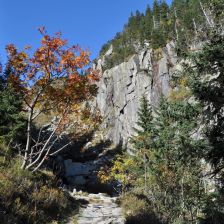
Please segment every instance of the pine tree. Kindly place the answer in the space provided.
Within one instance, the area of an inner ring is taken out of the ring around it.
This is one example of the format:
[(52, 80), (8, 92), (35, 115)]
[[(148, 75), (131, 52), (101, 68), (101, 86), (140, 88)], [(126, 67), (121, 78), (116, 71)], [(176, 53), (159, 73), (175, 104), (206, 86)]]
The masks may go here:
[(153, 28), (155, 29), (159, 29), (160, 25), (160, 5), (158, 1), (159, 0), (155, 0), (153, 4)]
[(137, 130), (137, 133), (140, 134), (148, 132), (150, 132), (151, 128), (152, 116), (152, 110), (146, 97), (147, 96), (143, 96), (141, 99), (140, 103), (140, 107), (138, 113), (138, 120), (137, 125), (142, 129)]
[(144, 40), (149, 40), (147, 41), (151, 40), (151, 36), (153, 27), (153, 16), (151, 8), (148, 6), (147, 5), (147, 9), (146, 9), (144, 21), (145, 22), (144, 26), (145, 25), (143, 34), (142, 35), (144, 36)]
[(143, 169), (144, 179), (144, 184), (145, 192), (147, 192), (147, 173), (148, 157), (147, 155), (151, 145), (151, 139), (152, 121), (153, 117), (152, 116), (152, 110), (146, 97), (147, 96), (143, 96), (140, 101), (140, 105), (138, 113), (138, 118), (137, 125), (140, 127), (137, 129), (135, 129), (137, 136), (132, 137), (131, 142), (132, 143), (135, 150), (135, 154), (137, 162), (145, 168), (139, 167), (137, 167), (136, 172), (140, 174)]
[(5, 72), (1, 72), (0, 77), (0, 140), (4, 141), (5, 143), (9, 143), (9, 142), (14, 140), (19, 137), (21, 137), (24, 133), (23, 134), (25, 124), (24, 120), (21, 114), (22, 104), (20, 98), (20, 96), (13, 91), (10, 87), (7, 82), (7, 69)]
[(207, 136), (211, 145), (211, 149), (206, 152), (206, 156), (212, 163), (216, 169), (217, 172), (221, 171), (224, 167), (224, 151), (223, 147), (224, 143), (224, 118), (223, 114), (224, 96), (224, 37), (222, 33), (221, 34), (218, 28), (217, 30), (213, 30), (211, 35), (210, 35), (208, 43), (204, 45), (202, 51), (196, 54), (192, 57), (192, 61), (195, 67), (191, 69), (188, 66), (187, 70), (192, 72), (190, 72), (191, 82), (191, 87), (194, 94), (204, 107), (204, 121), (207, 128)]
[[(163, 97), (156, 111), (157, 115), (154, 119), (152, 125), (152, 134), (151, 139), (152, 144), (148, 154), (149, 158), (148, 175), (150, 180), (149, 183), (149, 188), (151, 193), (154, 198), (159, 209), (157, 212), (162, 210), (168, 215), (167, 218), (170, 223), (174, 223), (178, 220), (183, 222), (188, 220), (191, 215), (191, 218), (196, 218), (197, 212), (201, 208), (198, 202), (203, 193), (203, 187), (200, 183), (201, 170), (200, 161), (201, 150), (204, 146), (203, 142), (195, 140), (192, 138), (191, 134), (197, 126), (197, 119), (200, 111), (198, 107), (189, 104), (188, 102), (184, 101), (171, 102), (164, 98)], [(189, 187), (194, 185), (194, 188)]]
[(147, 152), (151, 145), (151, 139), (152, 121), (153, 119), (151, 106), (150, 106), (148, 101), (146, 97), (144, 95), (141, 99), (138, 114), (138, 120), (136, 124), (137, 124), (139, 128), (135, 128), (135, 131), (137, 135), (132, 137), (130, 142), (132, 143), (134, 149), (140, 157), (145, 157), (146, 150)]
[(25, 122), (21, 114), (21, 108), (22, 104), (20, 99), (10, 87), (6, 86), (0, 93), (0, 137), (2, 140), (7, 142), (15, 140), (15, 139), (23, 136), (24, 135), (25, 127)]
[(164, 1), (162, 1), (160, 5), (160, 24), (165, 32), (169, 31), (168, 30), (168, 26), (167, 22), (168, 24), (169, 14), (169, 8), (168, 4)]

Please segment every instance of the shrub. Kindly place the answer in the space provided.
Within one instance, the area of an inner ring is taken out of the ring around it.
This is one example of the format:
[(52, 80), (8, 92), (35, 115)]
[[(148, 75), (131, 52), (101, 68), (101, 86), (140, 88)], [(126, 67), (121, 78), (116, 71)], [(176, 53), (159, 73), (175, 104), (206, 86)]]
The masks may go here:
[(56, 181), (53, 175), (49, 172), (41, 172), (33, 174), (29, 171), (25, 170), (21, 170), (20, 166), (21, 162), (18, 158), (11, 160), (10, 165), (0, 167), (0, 209), (3, 213), (0, 213), (0, 219), (3, 220), (3, 223), (15, 223), (19, 224), (28, 223), (48, 223), (53, 220), (57, 221), (61, 220), (63, 216), (71, 212), (71, 208), (73, 211), (78, 207), (72, 198), (60, 189), (56, 188)]
[(120, 199), (120, 203), (126, 218), (126, 223), (128, 224), (132, 224), (136, 223), (141, 224), (149, 223), (155, 224), (160, 223), (158, 219), (153, 212), (152, 206), (150, 201), (149, 201), (145, 195), (136, 193), (132, 191), (133, 192), (124, 193)]

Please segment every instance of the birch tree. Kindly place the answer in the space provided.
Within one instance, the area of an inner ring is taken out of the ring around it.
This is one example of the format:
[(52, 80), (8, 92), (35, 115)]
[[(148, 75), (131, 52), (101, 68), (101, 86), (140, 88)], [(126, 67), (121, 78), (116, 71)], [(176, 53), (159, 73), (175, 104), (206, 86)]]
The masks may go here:
[[(62, 39), (61, 33), (57, 33), (53, 36), (49, 36), (44, 28), (40, 28), (39, 31), (42, 36), (41, 45), (33, 54), (29, 53), (30, 47), (25, 47), (23, 51), (18, 51), (16, 47), (12, 44), (8, 45), (6, 48), (8, 55), (8, 61), (7, 66), (11, 68), (8, 80), (11, 85), (14, 89), (22, 94), (23, 98), (23, 104), (27, 123), (26, 144), (24, 149), (20, 149), (23, 160), (21, 168), (36, 171), (44, 162), (49, 156), (57, 153), (66, 148), (72, 142), (69, 141), (55, 150), (54, 147), (63, 135), (70, 122), (68, 118), (69, 113), (77, 111), (77, 105), (82, 102), (89, 99), (95, 95), (97, 91), (96, 85), (93, 83), (98, 80), (98, 73), (89, 69), (83, 74), (79, 73), (90, 63), (89, 52), (82, 50), (79, 46), (75, 45), (69, 46), (67, 40)], [(51, 124), (51, 128), (46, 129), (46, 126), (40, 127), (38, 135), (34, 135), (32, 128), (35, 121), (40, 115), (48, 112), (54, 113), (55, 117)]]

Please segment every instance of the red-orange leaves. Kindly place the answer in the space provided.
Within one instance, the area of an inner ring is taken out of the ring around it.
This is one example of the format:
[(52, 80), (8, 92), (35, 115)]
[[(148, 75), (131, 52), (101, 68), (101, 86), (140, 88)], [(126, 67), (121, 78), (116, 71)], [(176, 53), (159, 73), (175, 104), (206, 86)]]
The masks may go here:
[(44, 35), (42, 39), (41, 38), (41, 43), (42, 45), (46, 45), (50, 39), (51, 38), (47, 35)]
[[(39, 48), (34, 51), (33, 56), (27, 53), (28, 48), (22, 51), (18, 51), (12, 43), (6, 47), (8, 54), (8, 67), (10, 67), (11, 74), (9, 80), (17, 90), (23, 94), (27, 105), (38, 102), (38, 110), (43, 109), (47, 105), (57, 105), (53, 108), (63, 108), (63, 105), (76, 104), (84, 100), (90, 99), (96, 92), (95, 82), (99, 80), (99, 76), (96, 71), (88, 70), (79, 75), (79, 72), (87, 67), (90, 61), (89, 57), (90, 53), (81, 49), (80, 47), (76, 45), (68, 46), (67, 41), (61, 38), (61, 33), (59, 32), (52, 36), (48, 35), (44, 27), (39, 29), (40, 33), (42, 34), (41, 45)], [(35, 109), (35, 104), (31, 106)]]
[(44, 35), (44, 36), (41, 41), (41, 44), (44, 46), (46, 46), (53, 51), (54, 51), (67, 44), (67, 41), (66, 40), (62, 40), (61, 38), (61, 34), (59, 33), (57, 33), (56, 36), (52, 37), (48, 36), (49, 35)]
[(17, 50), (14, 44), (9, 44), (6, 46), (6, 50), (9, 56), (12, 56), (16, 54), (17, 52)]
[(13, 44), (10, 44), (6, 46), (6, 50), (8, 54), (9, 62), (11, 66), (11, 67), (15, 72), (22, 72), (26, 69), (28, 64), (27, 65), (28, 55), (24, 52), (18, 52), (16, 48)]
[(70, 83), (79, 82), (81, 81), (80, 75), (78, 73), (74, 73), (69, 75)]

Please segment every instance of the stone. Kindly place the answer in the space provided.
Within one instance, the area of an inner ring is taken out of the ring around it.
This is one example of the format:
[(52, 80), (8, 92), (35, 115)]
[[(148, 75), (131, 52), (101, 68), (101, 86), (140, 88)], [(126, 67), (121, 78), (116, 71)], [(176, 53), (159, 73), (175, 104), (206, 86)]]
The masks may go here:
[(84, 149), (86, 149), (91, 146), (92, 146), (92, 142), (90, 142), (86, 143), (86, 145), (84, 147)]
[(90, 175), (95, 168), (93, 162), (86, 163), (72, 162), (72, 160), (68, 159), (69, 160), (64, 160), (65, 170), (66, 173), (65, 174), (66, 177), (73, 176), (81, 176), (81, 175), (85, 176)]
[[(129, 60), (103, 72), (102, 71), (102, 76), (98, 84), (98, 92), (95, 103), (104, 118), (101, 127), (104, 130), (106, 138), (110, 139), (116, 145), (123, 143), (123, 145), (127, 145), (130, 138), (135, 133), (134, 128), (137, 128), (136, 123), (138, 118), (137, 113), (139, 107), (140, 99), (144, 94), (146, 96), (152, 106), (156, 106), (158, 103), (161, 96), (162, 95), (168, 96), (170, 90), (169, 79), (177, 64), (177, 57), (174, 48), (175, 46), (173, 42), (169, 42), (162, 50), (154, 51), (148, 47), (144, 49), (138, 50), (138, 53), (132, 56)], [(98, 66), (96, 65), (100, 69), (105, 58), (104, 57), (98, 60)], [(108, 55), (112, 53), (112, 49), (109, 49), (107, 53)]]
[(80, 209), (80, 212), (78, 217), (77, 224), (89, 224), (87, 223), (96, 224), (123, 224), (125, 223), (125, 219), (122, 213), (122, 212), (121, 208), (111, 199), (116, 199), (105, 194), (99, 193), (97, 194), (79, 195), (77, 194), (73, 196), (76, 199), (82, 199), (89, 202), (85, 206)]

